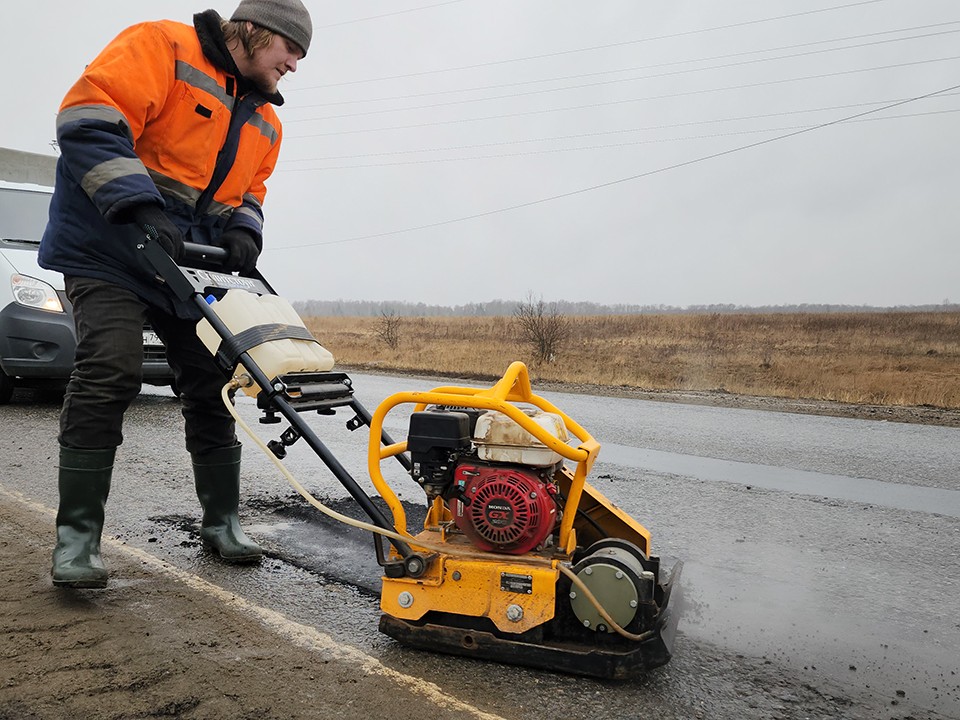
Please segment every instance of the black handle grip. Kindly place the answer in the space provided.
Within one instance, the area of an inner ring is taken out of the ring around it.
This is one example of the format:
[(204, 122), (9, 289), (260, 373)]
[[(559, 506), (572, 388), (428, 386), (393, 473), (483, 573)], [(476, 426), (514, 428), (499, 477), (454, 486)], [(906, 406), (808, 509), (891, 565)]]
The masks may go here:
[(184, 258), (193, 261), (200, 261), (217, 265), (221, 264), (229, 258), (229, 251), (225, 248), (188, 242), (184, 242)]

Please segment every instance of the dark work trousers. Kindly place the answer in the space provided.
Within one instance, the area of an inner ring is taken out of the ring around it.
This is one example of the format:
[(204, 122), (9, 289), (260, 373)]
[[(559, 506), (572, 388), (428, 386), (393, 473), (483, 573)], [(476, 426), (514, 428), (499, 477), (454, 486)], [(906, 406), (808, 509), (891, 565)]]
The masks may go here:
[(125, 412), (142, 387), (143, 327), (146, 319), (166, 346), (167, 357), (180, 391), (185, 427), (186, 448), (190, 453), (201, 454), (236, 444), (235, 424), (221, 397), (221, 390), (228, 378), (195, 333), (196, 321), (180, 319), (147, 304), (133, 292), (107, 281), (77, 277), (65, 277), (66, 294), (73, 307), (78, 342), (74, 370), (68, 383), (60, 419), (60, 445), (77, 449), (114, 449), (122, 443), (122, 423)]

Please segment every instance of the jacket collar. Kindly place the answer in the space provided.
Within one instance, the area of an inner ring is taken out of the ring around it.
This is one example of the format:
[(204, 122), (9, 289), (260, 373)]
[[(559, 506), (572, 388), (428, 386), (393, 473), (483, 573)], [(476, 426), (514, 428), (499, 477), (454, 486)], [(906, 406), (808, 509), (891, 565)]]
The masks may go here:
[(198, 36), (203, 54), (215, 65), (227, 73), (237, 78), (237, 97), (242, 97), (251, 93), (261, 97), (268, 102), (276, 106), (281, 106), (285, 102), (279, 91), (271, 94), (261, 92), (248, 80), (240, 73), (232, 56), (225, 43), (220, 24), (222, 19), (215, 10), (207, 10), (194, 15), (194, 26)]

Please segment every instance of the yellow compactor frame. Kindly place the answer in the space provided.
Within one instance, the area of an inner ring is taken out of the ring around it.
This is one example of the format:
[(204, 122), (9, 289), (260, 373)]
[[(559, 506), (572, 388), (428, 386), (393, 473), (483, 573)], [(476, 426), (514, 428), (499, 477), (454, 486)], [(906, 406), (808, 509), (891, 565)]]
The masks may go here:
[[(395, 531), (409, 538), (411, 546), (417, 547), (417, 539), (435, 549), (438, 542), (450, 551), (438, 554), (421, 577), (383, 578), (381, 609), (389, 616), (415, 622), (431, 612), (487, 618), (502, 632), (521, 633), (550, 621), (554, 616), (560, 563), (569, 563), (578, 544), (576, 521), (578, 509), (591, 520), (580, 531), (587, 534), (593, 525), (612, 536), (627, 539), (649, 556), (651, 536), (646, 529), (614, 505), (585, 481), (600, 450), (600, 444), (582, 427), (553, 404), (532, 392), (528, 371), (522, 362), (512, 362), (501, 380), (488, 389), (447, 386), (424, 392), (398, 392), (384, 400), (372, 416), (367, 470), (375, 487), (392, 512)], [(565, 500), (556, 545), (537, 553), (511, 555), (480, 551), (458, 532), (451, 532), (452, 518), (442, 498), (435, 498), (427, 514), (423, 530), (414, 536), (408, 530), (404, 506), (382, 475), (381, 462), (406, 451), (406, 441), (384, 446), (380, 444), (385, 416), (400, 404), (414, 404), (417, 412), (431, 405), (494, 410), (505, 414), (541, 443), (576, 465), (574, 472), (564, 467), (555, 477)], [(523, 412), (516, 403), (531, 405), (562, 418), (568, 432), (580, 442), (575, 447), (558, 439)]]

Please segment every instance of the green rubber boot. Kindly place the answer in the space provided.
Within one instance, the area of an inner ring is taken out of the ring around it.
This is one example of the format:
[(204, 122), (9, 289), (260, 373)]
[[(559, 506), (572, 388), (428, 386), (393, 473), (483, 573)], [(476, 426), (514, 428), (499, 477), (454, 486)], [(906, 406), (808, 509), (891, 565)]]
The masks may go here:
[(59, 509), (56, 520), (57, 542), (54, 550), (51, 574), (54, 585), (77, 588), (106, 588), (108, 575), (100, 554), (100, 545), (105, 505), (109, 491), (115, 453), (115, 449), (89, 450), (74, 449), (61, 446), (58, 483), (59, 489)]
[(201, 527), (201, 538), (204, 544), (216, 550), (225, 561), (241, 563), (259, 561), (264, 553), (259, 546), (248, 538), (240, 526), (238, 513), (241, 446), (239, 444), (231, 447), (217, 449), (202, 455), (192, 455), (196, 489), (203, 511)]

